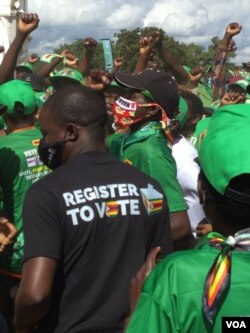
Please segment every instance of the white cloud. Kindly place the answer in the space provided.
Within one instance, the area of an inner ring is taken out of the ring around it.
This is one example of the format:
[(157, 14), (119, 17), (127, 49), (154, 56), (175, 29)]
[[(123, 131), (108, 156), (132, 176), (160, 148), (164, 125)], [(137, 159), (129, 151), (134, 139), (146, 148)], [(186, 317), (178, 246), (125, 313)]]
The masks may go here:
[[(173, 36), (176, 40), (188, 43), (193, 42), (205, 46), (209, 45), (212, 37), (216, 35), (222, 37), (228, 23), (236, 21), (240, 23), (243, 27), (241, 34), (234, 38), (238, 47), (236, 60), (250, 57), (249, 49), (250, 41), (249, 0), (206, 0), (202, 1), (198, 0), (159, 0), (155, 1), (149, 0), (145, 0), (139, 3), (133, 0), (111, 0), (113, 1), (99, 0), (92, 1), (86, 0), (59, 0), (55, 1), (49, 0), (33, 0), (29, 2), (29, 11), (38, 13), (41, 21), (39, 27), (43, 33), (35, 32), (33, 37), (38, 39), (37, 43), (42, 47), (42, 39), (44, 44), (48, 41), (57, 45), (57, 41), (63, 36), (67, 42), (72, 42), (74, 38), (91, 36), (95, 38), (112, 38), (114, 32), (124, 28), (131, 29), (139, 27), (154, 26), (161, 28), (170, 36)], [(32, 48), (38, 46), (33, 39)]]
[(112, 11), (110, 16), (107, 17), (106, 22), (109, 27), (112, 28), (120, 29), (121, 27), (129, 29), (129, 28), (133, 28), (135, 26), (140, 26), (141, 22), (140, 17), (144, 16), (143, 15), (143, 6), (138, 6), (127, 4), (123, 4), (122, 6)]

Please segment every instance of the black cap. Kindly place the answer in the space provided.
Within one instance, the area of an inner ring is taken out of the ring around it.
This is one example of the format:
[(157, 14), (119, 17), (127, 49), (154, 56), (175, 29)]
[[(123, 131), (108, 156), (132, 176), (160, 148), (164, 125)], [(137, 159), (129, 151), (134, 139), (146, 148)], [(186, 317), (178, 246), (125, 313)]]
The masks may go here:
[(138, 74), (130, 74), (118, 71), (114, 73), (114, 78), (117, 83), (125, 87), (137, 90), (147, 90), (158, 104), (162, 107), (170, 118), (171, 118), (178, 108), (179, 100), (178, 86), (176, 80), (172, 76), (165, 72), (160, 70), (150, 69), (146, 69)]

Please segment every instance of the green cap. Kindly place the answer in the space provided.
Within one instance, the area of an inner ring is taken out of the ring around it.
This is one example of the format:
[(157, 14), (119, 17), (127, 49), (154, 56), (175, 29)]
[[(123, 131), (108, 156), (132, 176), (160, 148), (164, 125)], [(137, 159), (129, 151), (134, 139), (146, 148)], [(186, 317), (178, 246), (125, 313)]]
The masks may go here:
[(233, 83), (229, 84), (228, 87), (231, 87), (235, 85), (239, 86), (243, 89), (248, 93), (250, 93), (250, 85), (248, 81), (244, 79), (240, 79), (242, 80), (238, 80)]
[(205, 135), (202, 140), (199, 152), (199, 159), (201, 167), (207, 178), (211, 184), (220, 194), (224, 195), (228, 185), (233, 178), (242, 174), (250, 173), (250, 105), (246, 104), (236, 104), (234, 105), (229, 105), (218, 108), (211, 118)]
[(11, 115), (14, 111), (14, 107), (16, 102), (21, 102), (24, 106), (24, 115), (28, 115), (33, 113), (36, 109), (36, 100), (34, 92), (30, 83), (24, 81), (18, 80), (12, 80), (0, 86), (0, 104), (1, 104), (7, 107), (7, 108), (6, 112)]
[(186, 121), (188, 113), (188, 105), (184, 98), (181, 96), (180, 95), (179, 104), (179, 112), (175, 117), (175, 119), (179, 121), (180, 125), (182, 128)]
[(65, 78), (77, 81), (81, 83), (82, 84), (84, 84), (84, 79), (81, 73), (78, 71), (71, 68), (62, 68), (64, 69), (55, 72), (54, 75), (49, 78), (52, 84), (55, 80), (57, 80), (61, 78)]
[(31, 64), (27, 62), (23, 62), (25, 63), (18, 64), (16, 67), (16, 69), (22, 69), (20, 68), (29, 69), (33, 74), (33, 68), (32, 64)]

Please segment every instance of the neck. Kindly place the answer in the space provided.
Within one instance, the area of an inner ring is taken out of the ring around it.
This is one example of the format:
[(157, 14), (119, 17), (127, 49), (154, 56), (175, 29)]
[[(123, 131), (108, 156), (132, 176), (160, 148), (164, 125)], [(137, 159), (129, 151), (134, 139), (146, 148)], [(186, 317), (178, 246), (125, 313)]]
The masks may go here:
[(79, 141), (77, 144), (75, 143), (72, 144), (71, 149), (65, 150), (65, 155), (63, 158), (64, 162), (68, 161), (75, 156), (82, 153), (93, 152), (107, 152), (104, 141), (81, 140), (80, 140)]

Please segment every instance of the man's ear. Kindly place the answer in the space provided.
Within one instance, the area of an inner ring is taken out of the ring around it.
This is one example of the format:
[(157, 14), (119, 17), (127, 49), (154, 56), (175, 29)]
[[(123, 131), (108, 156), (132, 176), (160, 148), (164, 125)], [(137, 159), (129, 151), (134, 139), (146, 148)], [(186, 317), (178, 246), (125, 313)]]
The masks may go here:
[(66, 130), (65, 136), (65, 140), (68, 141), (76, 141), (79, 135), (78, 130), (78, 128), (73, 124), (69, 124)]

